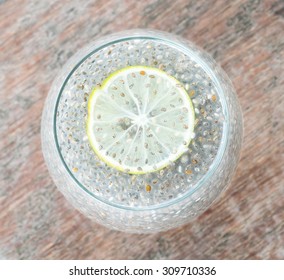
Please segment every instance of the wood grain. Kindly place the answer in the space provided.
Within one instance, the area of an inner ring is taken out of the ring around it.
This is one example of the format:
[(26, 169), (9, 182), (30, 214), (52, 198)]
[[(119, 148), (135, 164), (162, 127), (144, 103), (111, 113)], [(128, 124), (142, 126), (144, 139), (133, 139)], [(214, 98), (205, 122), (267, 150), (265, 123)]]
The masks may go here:
[[(0, 258), (7, 259), (284, 259), (284, 97), (284, 4), (283, 0), (273, 1), (252, 0), (228, 1), (224, 0), (208, 1), (204, 0), (196, 1), (177, 0), (113, 1), (102, 0), (92, 1), (58, 1), (0, 0), (0, 169)], [(241, 160), (231, 186), (218, 202), (194, 222), (183, 227), (163, 233), (148, 235), (132, 235), (109, 230), (86, 219), (69, 205), (53, 184), (45, 166), (41, 152), (40, 139), (40, 122), (43, 105), (52, 81), (61, 67), (76, 50), (92, 40), (104, 34), (137, 27), (158, 29), (178, 34), (193, 41), (208, 51), (222, 66), (231, 78), (236, 88), (243, 109), (245, 133)]]

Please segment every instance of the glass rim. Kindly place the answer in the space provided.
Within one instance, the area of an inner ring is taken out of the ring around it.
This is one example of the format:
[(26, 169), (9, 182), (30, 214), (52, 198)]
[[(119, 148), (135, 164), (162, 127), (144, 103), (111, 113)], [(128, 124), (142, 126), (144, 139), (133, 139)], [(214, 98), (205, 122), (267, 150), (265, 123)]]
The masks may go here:
[[(135, 31), (138, 32), (132, 35), (123, 36), (119, 33), (109, 34), (112, 35), (120, 35), (120, 38), (112, 40), (100, 45), (90, 52), (89, 52), (82, 58), (76, 64), (69, 73), (60, 87), (59, 93), (57, 96), (53, 113), (53, 132), (56, 150), (65, 169), (72, 180), (85, 192), (93, 198), (107, 205), (124, 210), (139, 211), (148, 211), (168, 207), (172, 205), (177, 204), (189, 197), (193, 195), (196, 191), (202, 187), (202, 185), (212, 177), (220, 164), (224, 155), (228, 142), (229, 128), (228, 124), (230, 121), (228, 111), (228, 105), (225, 98), (224, 92), (214, 72), (203, 59), (192, 50), (186, 46), (174, 40), (167, 39), (166, 37), (155, 34), (155, 36), (145, 33), (146, 30), (128, 30), (128, 32)], [(218, 92), (225, 120), (223, 123), (223, 129), (221, 141), (219, 146), (217, 154), (205, 175), (194, 185), (193, 189), (184, 192), (182, 196), (171, 199), (161, 203), (147, 206), (130, 206), (122, 205), (108, 201), (96, 195), (83, 185), (73, 174), (65, 161), (63, 156), (60, 150), (60, 146), (58, 142), (57, 131), (57, 116), (58, 106), (64, 89), (69, 79), (82, 63), (92, 55), (102, 49), (113, 44), (136, 39), (145, 39), (163, 42), (192, 58), (194, 61), (198, 60), (198, 63), (202, 68), (210, 77)], [(150, 31), (167, 34), (175, 38), (174, 34), (152, 30)], [(106, 39), (109, 35), (102, 37)], [(66, 63), (62, 68), (66, 67)]]

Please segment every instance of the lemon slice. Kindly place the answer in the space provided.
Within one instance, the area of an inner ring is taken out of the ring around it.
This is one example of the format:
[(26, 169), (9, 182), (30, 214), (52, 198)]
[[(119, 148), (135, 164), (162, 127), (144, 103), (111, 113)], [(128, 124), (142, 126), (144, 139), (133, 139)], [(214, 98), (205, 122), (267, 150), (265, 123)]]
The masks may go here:
[(95, 88), (91, 94), (88, 103), (87, 134), (92, 148), (100, 159), (113, 168), (131, 174), (143, 174), (159, 170), (167, 166), (179, 158), (186, 150), (193, 136), (194, 122), (194, 109), (188, 94), (179, 81), (159, 69), (142, 66), (133, 66), (124, 68), (111, 74), (102, 84), (100, 88)]

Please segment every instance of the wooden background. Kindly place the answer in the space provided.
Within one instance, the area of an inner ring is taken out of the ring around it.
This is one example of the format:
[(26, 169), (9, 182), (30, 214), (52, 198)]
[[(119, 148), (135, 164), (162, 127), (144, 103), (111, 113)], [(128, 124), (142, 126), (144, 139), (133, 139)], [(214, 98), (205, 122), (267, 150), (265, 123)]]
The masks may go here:
[[(74, 1), (64, 0), (58, 1), (0, 0), (0, 194), (0, 258), (5, 259), (284, 259), (284, 83), (284, 0), (273, 1), (255, 0), (228, 1), (224, 0), (209, 1), (163, 0), (126, 1), (120, 0)], [(244, 112), (245, 135), (241, 160), (231, 186), (218, 202), (193, 223), (164, 233), (148, 235), (133, 235), (109, 230), (86, 219), (69, 205), (53, 184), (43, 160), (40, 142), (40, 121), (44, 102), (51, 84), (59, 70), (69, 57), (79, 48), (103, 34), (137, 27), (158, 29), (178, 34), (193, 41), (206, 50), (219, 62), (231, 78), (236, 88)]]

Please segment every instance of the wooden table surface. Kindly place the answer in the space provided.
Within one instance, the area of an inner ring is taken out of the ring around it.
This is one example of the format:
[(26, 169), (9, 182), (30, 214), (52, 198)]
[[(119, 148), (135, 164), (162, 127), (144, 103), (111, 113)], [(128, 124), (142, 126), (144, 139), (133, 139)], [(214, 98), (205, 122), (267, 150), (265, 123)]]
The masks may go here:
[[(124, 0), (70, 1), (0, 0), (0, 204), (0, 259), (284, 259), (284, 69), (284, 1), (243, 0), (237, 1), (218, 0), (214, 1), (158, 0), (136, 1)], [(235, 86), (243, 109), (245, 133), (241, 159), (230, 188), (210, 209), (191, 224), (167, 232), (148, 235), (134, 235), (109, 230), (88, 220), (70, 206), (56, 188), (49, 175), (42, 156), (40, 140), (40, 121), (44, 102), (51, 84), (61, 67), (72, 54), (87, 43), (104, 34), (137, 27), (158, 29), (178, 34), (191, 40), (209, 52), (222, 66), (231, 78)]]

